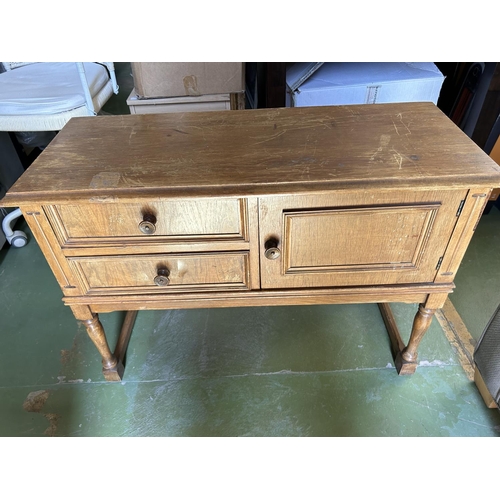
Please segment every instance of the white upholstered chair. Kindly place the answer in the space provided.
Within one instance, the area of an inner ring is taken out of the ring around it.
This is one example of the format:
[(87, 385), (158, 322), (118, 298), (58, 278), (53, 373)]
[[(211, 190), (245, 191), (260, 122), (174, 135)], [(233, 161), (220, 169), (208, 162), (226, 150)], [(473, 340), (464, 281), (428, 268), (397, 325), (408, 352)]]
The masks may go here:
[[(21, 63), (3, 62), (4, 73), (0, 73), (0, 132), (32, 133), (39, 132), (57, 132), (73, 117), (92, 116), (97, 114), (113, 93), (117, 94), (118, 90), (113, 63), (51, 62)], [(11, 226), (21, 214), (19, 210), (14, 210), (3, 219), (2, 227), (8, 242), (14, 246), (24, 246), (27, 240), (25, 235), (20, 231), (12, 231)]]

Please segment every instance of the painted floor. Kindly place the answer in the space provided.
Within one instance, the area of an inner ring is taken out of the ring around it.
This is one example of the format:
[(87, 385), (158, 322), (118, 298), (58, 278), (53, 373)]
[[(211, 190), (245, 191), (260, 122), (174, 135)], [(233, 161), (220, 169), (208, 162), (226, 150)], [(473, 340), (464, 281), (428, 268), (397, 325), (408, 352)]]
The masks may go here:
[[(61, 301), (61, 292), (33, 237), (27, 246), (18, 250), (5, 246), (0, 252), (0, 436), (428, 436), (475, 436), (496, 437), (500, 435), (500, 412), (486, 408), (474, 382), (470, 382), (437, 321), (433, 322), (420, 347), (418, 371), (411, 377), (399, 377), (394, 369), (387, 335), (377, 305), (350, 305), (246, 308), (175, 311), (139, 311), (127, 353), (125, 375), (121, 383), (103, 382), (99, 355), (84, 331)], [(474, 338), (478, 339), (500, 299), (500, 212), (495, 207), (480, 223), (456, 280), (457, 289), (450, 297)], [(131, 91), (129, 65), (116, 65), (121, 94), (110, 101), (105, 109), (108, 113), (125, 113), (124, 101)], [(405, 341), (408, 336), (417, 305), (394, 304), (394, 313)], [(123, 318), (122, 312), (100, 315), (113, 346)], [(22, 219), (18, 225), (30, 235)]]

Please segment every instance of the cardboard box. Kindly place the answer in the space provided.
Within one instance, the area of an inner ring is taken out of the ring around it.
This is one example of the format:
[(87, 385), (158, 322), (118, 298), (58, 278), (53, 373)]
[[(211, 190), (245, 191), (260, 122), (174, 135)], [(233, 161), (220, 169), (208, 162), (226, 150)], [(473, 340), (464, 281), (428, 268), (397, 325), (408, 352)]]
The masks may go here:
[(140, 99), (133, 90), (127, 101), (131, 114), (141, 114), (200, 111), (226, 110), (230, 109), (230, 94), (220, 94), (210, 95), (162, 98), (144, 99)]
[(245, 91), (244, 72), (244, 63), (238, 62), (194, 62), (182, 63), (154, 62), (131, 62), (135, 90), (139, 98), (149, 98), (204, 95), (205, 94), (224, 94)]
[(237, 109), (244, 109), (244, 97), (243, 93), (223, 94), (216, 94), (197, 96), (190, 96), (163, 98), (139, 99), (136, 93), (133, 89), (126, 102), (129, 107), (131, 114), (143, 114), (162, 113), (224, 110)]
[(287, 68), (287, 106), (309, 106), (332, 105), (363, 104), (400, 102), (430, 101), (436, 104), (445, 78), (433, 63), (372, 63), (294, 63)]

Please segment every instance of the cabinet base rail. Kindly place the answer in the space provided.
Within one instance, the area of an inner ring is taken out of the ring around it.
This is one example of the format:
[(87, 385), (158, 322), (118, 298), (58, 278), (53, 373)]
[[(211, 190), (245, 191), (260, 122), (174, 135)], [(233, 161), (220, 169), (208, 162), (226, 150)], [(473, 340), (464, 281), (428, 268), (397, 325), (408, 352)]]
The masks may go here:
[[(420, 302), (407, 345), (403, 341), (389, 303), (391, 296), (386, 289), (383, 299), (388, 302), (380, 302), (380, 296), (371, 295), (347, 294), (315, 294), (313, 301), (310, 292), (308, 296), (290, 292), (284, 297), (280, 294), (269, 292), (255, 292), (251, 300), (239, 301), (231, 294), (225, 298), (205, 298), (211, 307), (265, 305), (351, 303), (377, 303), (391, 342), (391, 350), (398, 375), (412, 375), (417, 367), (418, 347), (430, 325), (437, 309), (443, 306), (452, 285), (433, 287), (434, 293), (416, 293), (414, 289), (406, 294), (402, 294), (400, 289), (395, 302)], [(199, 299), (176, 296), (169, 307), (160, 307), (169, 297), (161, 296), (151, 303), (146, 301), (136, 302), (130, 297), (117, 302), (116, 296), (113, 301), (100, 303), (90, 306), (77, 304), (78, 297), (67, 297), (63, 300), (71, 306), (76, 318), (83, 322), (91, 339), (102, 356), (103, 374), (106, 381), (119, 381), (123, 379), (126, 352), (138, 311), (144, 309), (172, 309), (181, 304), (184, 308), (208, 306)], [(104, 330), (98, 316), (98, 312), (107, 312), (125, 310), (126, 314), (114, 351), (110, 349)], [(123, 307), (133, 305), (133, 309), (127, 310)], [(265, 300), (264, 304), (254, 304), (260, 300)], [(395, 295), (394, 287), (390, 287)], [(364, 294), (370, 294), (365, 290)], [(439, 293), (435, 292), (438, 287)]]

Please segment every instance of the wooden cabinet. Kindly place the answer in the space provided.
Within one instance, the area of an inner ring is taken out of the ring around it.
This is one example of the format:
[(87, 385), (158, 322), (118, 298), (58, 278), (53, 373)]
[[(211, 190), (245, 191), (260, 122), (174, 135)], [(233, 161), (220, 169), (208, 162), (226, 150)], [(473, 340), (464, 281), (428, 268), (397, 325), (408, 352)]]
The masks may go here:
[[(2, 204), (20, 207), (60, 285), (67, 305), (85, 326), (102, 357), (104, 374), (107, 380), (120, 380), (124, 371), (122, 363), (136, 310), (149, 309), (369, 302), (378, 303), (391, 337), (398, 373), (412, 373), (417, 365), (417, 348), (436, 311), (452, 290), (454, 277), (492, 188), (500, 186), (500, 168), (430, 102), (380, 105), (252, 110), (185, 114), (114, 116), (73, 119), (8, 193)], [(408, 344), (404, 346), (387, 304), (396, 301), (420, 303)], [(111, 351), (97, 314), (118, 310), (130, 311), (115, 351)]]

